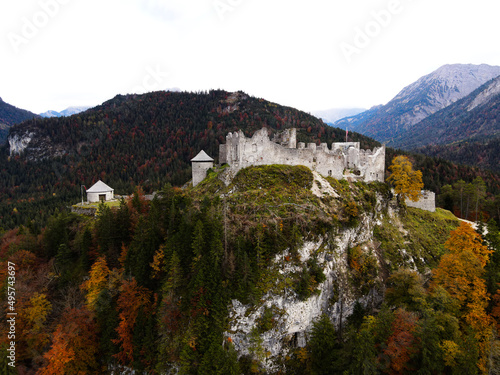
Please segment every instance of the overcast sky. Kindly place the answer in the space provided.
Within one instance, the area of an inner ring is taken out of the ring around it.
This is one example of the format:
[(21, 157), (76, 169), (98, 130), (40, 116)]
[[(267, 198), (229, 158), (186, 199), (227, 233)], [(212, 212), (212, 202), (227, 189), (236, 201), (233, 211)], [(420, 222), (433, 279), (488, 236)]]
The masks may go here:
[(340, 107), (369, 107), (387, 102), (405, 86), (445, 64), (462, 63), (500, 65), (500, 2), (496, 0), (313, 0), (142, 0), (1, 0), (0, 5), (0, 97), (10, 104), (39, 113), (50, 109), (61, 110), (69, 106), (96, 105), (119, 94), (138, 93), (175, 88), (188, 91), (198, 91), (219, 88), (231, 91), (241, 90), (251, 95), (307, 111)]

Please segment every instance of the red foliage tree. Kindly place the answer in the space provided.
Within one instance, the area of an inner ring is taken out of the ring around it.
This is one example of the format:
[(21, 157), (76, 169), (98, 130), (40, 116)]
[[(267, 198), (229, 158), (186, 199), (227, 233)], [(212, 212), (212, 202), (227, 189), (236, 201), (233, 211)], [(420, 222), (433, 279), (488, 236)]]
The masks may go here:
[(141, 309), (146, 308), (150, 305), (151, 292), (146, 288), (138, 285), (135, 279), (123, 281), (120, 295), (118, 300), (119, 318), (119, 324), (116, 330), (118, 334), (118, 338), (114, 340), (115, 344), (120, 345), (120, 352), (114, 356), (124, 365), (130, 364), (133, 360), (134, 345), (133, 344), (133, 333), (137, 317)]
[(414, 345), (416, 340), (413, 333), (416, 327), (418, 319), (414, 313), (408, 312), (402, 309), (398, 309), (395, 313), (395, 319), (392, 325), (392, 333), (387, 342), (387, 347), (384, 351), (384, 354), (388, 356), (390, 361), (389, 367), (386, 371), (392, 375), (401, 374), (405, 370), (409, 370), (407, 366), (410, 359), (412, 348)]

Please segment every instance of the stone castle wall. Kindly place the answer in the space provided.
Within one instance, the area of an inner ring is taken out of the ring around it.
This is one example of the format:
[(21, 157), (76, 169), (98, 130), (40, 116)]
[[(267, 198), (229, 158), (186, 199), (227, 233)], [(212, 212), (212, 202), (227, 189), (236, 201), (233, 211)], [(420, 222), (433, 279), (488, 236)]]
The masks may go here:
[(249, 166), (274, 164), (303, 165), (325, 176), (330, 176), (337, 179), (348, 177), (366, 182), (377, 181), (383, 182), (385, 169), (385, 146), (371, 150), (361, 150), (359, 142), (333, 143), (330, 150), (325, 142), (318, 146), (314, 143), (305, 144), (301, 142), (296, 143), (296, 129), (288, 129), (274, 136), (272, 141), (269, 137), (268, 130), (264, 128), (255, 133), (251, 138), (246, 138), (242, 131), (230, 133), (226, 136), (226, 144), (220, 145), (219, 162), (229, 164), (228, 180), (231, 180), (238, 171)]
[(434, 212), (436, 211), (435, 200), (435, 193), (430, 191), (422, 191), (422, 195), (421, 196), (417, 202), (414, 202), (409, 199), (406, 199), (406, 205), (409, 207), (413, 207), (422, 209), (427, 211)]

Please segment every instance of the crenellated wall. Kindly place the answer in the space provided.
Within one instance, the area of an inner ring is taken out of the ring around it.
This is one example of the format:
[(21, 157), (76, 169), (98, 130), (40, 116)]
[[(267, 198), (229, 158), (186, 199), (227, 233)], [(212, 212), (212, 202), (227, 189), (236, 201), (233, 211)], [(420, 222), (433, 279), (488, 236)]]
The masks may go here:
[(323, 143), (318, 146), (314, 143), (305, 144), (301, 142), (296, 143), (296, 129), (288, 129), (274, 136), (272, 141), (269, 137), (268, 130), (264, 128), (254, 133), (251, 138), (246, 138), (242, 131), (230, 133), (226, 136), (226, 144), (220, 145), (219, 156), (219, 162), (229, 164), (228, 177), (228, 183), (239, 170), (250, 166), (276, 164), (297, 165), (303, 165), (325, 176), (331, 176), (337, 179), (349, 177), (367, 182), (376, 181), (384, 182), (385, 160), (385, 146), (371, 150), (361, 150), (359, 142), (333, 143), (330, 150), (327, 144)]

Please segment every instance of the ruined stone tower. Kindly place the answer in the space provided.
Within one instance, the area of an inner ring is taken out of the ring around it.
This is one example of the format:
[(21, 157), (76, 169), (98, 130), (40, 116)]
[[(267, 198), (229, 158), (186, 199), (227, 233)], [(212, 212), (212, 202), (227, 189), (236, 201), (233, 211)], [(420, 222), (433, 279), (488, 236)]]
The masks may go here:
[(208, 169), (213, 168), (213, 162), (215, 161), (202, 150), (191, 160), (192, 164), (192, 181), (193, 187), (197, 185), (200, 182), (206, 177)]

